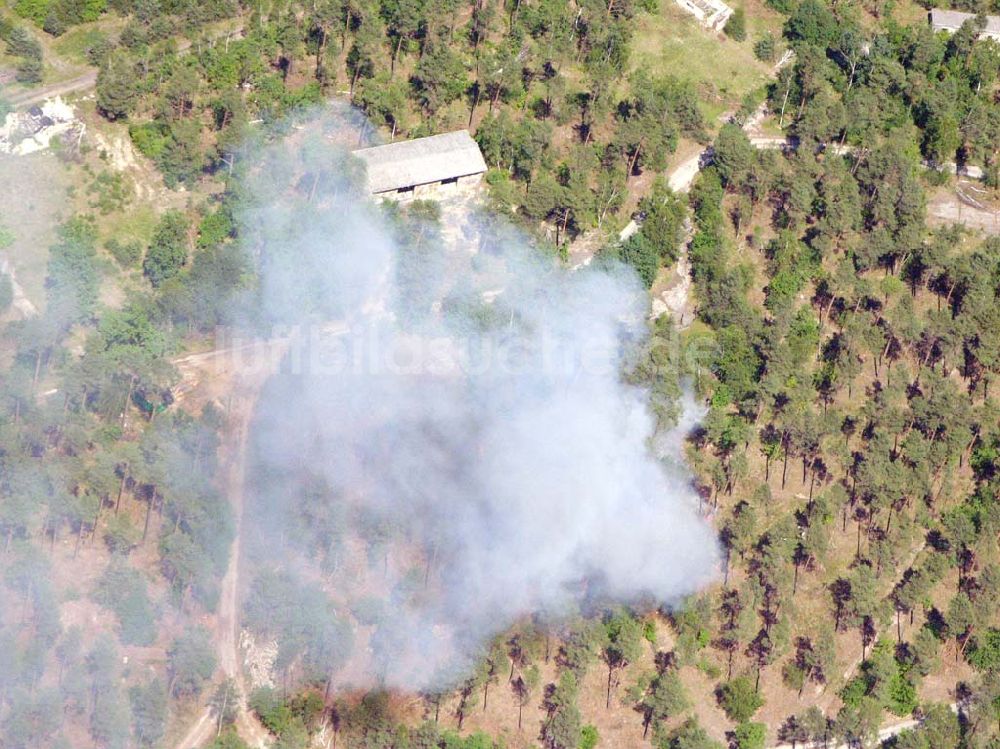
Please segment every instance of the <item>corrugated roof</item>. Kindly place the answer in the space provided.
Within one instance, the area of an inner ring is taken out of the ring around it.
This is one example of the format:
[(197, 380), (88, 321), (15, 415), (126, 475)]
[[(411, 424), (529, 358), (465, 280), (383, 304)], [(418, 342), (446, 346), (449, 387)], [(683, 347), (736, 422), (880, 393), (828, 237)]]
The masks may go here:
[(461, 130), (438, 135), (357, 150), (353, 153), (366, 164), (369, 191), (373, 193), (387, 192), (401, 188), (433, 183), (447, 179), (483, 173), (487, 168), (479, 147), (467, 131)]
[[(933, 27), (937, 30), (957, 31), (966, 21), (975, 18), (975, 14), (934, 8), (930, 13), (930, 21)], [(986, 17), (986, 26), (983, 32), (984, 35), (1000, 40), (1000, 16), (991, 15)]]

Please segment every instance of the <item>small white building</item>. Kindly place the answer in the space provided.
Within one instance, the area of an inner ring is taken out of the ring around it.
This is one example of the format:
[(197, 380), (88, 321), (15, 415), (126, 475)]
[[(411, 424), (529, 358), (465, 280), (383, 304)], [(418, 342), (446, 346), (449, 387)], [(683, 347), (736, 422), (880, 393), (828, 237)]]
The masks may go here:
[(478, 145), (466, 130), (462, 130), (357, 150), (352, 153), (365, 164), (368, 189), (373, 196), (400, 201), (431, 198), (436, 199), (467, 191), (479, 184), (487, 166)]
[[(930, 11), (929, 20), (933, 30), (937, 32), (944, 31), (952, 34), (958, 31), (966, 21), (975, 19), (976, 15), (971, 13), (934, 8)], [(980, 36), (1000, 42), (1000, 16), (986, 16), (986, 25)]]
[(734, 9), (721, 0), (675, 0), (681, 7), (696, 18), (705, 27), (712, 30), (721, 31), (732, 14)]

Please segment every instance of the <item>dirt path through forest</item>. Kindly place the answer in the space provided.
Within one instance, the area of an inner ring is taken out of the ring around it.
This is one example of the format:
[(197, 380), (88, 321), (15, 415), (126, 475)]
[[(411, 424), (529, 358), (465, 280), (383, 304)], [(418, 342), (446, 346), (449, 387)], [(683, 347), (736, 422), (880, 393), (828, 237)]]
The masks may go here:
[[(29, 88), (9, 95), (7, 99), (15, 108), (27, 108), (58, 96), (87, 92), (96, 87), (98, 72), (95, 68), (74, 78), (54, 83), (38, 88)], [(244, 26), (241, 22), (236, 28), (223, 30), (212, 35), (209, 40), (213, 43), (226, 38), (233, 39), (243, 38)], [(180, 39), (176, 45), (176, 53), (182, 53), (191, 48), (194, 44), (188, 39)]]
[[(246, 693), (240, 661), (237, 631), (239, 623), (239, 590), (242, 522), (246, 463), (250, 424), (260, 388), (252, 386), (245, 391), (233, 396), (231, 402), (224, 459), (225, 487), (234, 515), (235, 529), (227, 570), (222, 582), (217, 615), (216, 642), (219, 667), (226, 677), (235, 680), (240, 696), (236, 728), (241, 737), (251, 746), (263, 749), (270, 735), (246, 707)], [(218, 718), (210, 707), (205, 707), (201, 715), (180, 742), (175, 745), (175, 749), (196, 749), (216, 736), (219, 729)]]
[[(224, 402), (227, 410), (227, 421), (220, 451), (220, 475), (234, 515), (234, 534), (227, 569), (222, 581), (216, 620), (215, 639), (219, 670), (236, 682), (240, 696), (236, 728), (241, 737), (253, 747), (265, 747), (270, 735), (247, 708), (238, 634), (240, 609), (239, 600), (242, 529), (246, 466), (250, 427), (256, 404), (264, 384), (277, 369), (291, 342), (288, 337), (233, 345), (178, 358), (173, 363), (180, 373), (179, 399), (193, 411), (206, 402)], [(211, 740), (218, 732), (217, 715), (207, 706), (173, 749), (196, 749)]]
[(48, 99), (89, 90), (96, 85), (97, 71), (91, 70), (73, 79), (48, 85), (40, 88), (30, 89), (11, 95), (8, 99), (13, 106), (23, 108), (42, 103)]

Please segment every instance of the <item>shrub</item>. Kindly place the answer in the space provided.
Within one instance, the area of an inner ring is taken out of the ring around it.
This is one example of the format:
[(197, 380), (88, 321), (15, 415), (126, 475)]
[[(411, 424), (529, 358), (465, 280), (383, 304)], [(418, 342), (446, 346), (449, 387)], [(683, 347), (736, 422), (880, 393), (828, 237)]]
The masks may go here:
[(44, 22), (49, 12), (50, 0), (17, 0), (14, 4), (14, 10), (17, 15), (33, 22), (40, 27)]
[(151, 122), (140, 124), (129, 125), (129, 134), (136, 148), (144, 155), (154, 161), (158, 159), (165, 149), (169, 138), (169, 129), (161, 123)]
[(182, 212), (172, 211), (165, 214), (156, 228), (143, 262), (143, 271), (154, 287), (178, 275), (187, 261), (187, 241), (188, 221)]
[(593, 749), (599, 744), (600, 738), (599, 734), (595, 726), (589, 724), (582, 727), (581, 732), (581, 736), (579, 744), (579, 749)]
[(107, 524), (103, 539), (109, 550), (114, 553), (126, 554), (134, 548), (139, 538), (138, 531), (125, 515), (111, 517)]
[(885, 700), (887, 710), (898, 716), (911, 715), (918, 705), (916, 689), (912, 682), (902, 673), (897, 670), (889, 682)]
[(103, 170), (94, 180), (88, 188), (88, 193), (93, 196), (92, 208), (96, 208), (103, 216), (115, 212), (122, 212), (131, 200), (132, 194), (131, 187), (121, 174)]
[(765, 724), (757, 722), (745, 722), (738, 725), (734, 732), (734, 742), (736, 749), (764, 749), (766, 736), (766, 728)]
[(22, 83), (33, 85), (41, 82), (43, 78), (43, 66), (40, 58), (32, 58), (21, 58), (16, 69), (16, 80)]
[(655, 621), (648, 619), (643, 622), (643, 638), (647, 640), (651, 645), (655, 646), (657, 642), (657, 635)]
[(119, 621), (121, 640), (123, 644), (146, 646), (154, 641), (156, 634), (155, 618), (153, 608), (148, 596), (145, 580), (138, 571), (130, 567), (122, 557), (116, 556), (112, 560), (96, 584), (93, 596), (94, 600), (115, 613)]
[(724, 30), (727, 36), (738, 42), (744, 41), (747, 37), (745, 10), (741, 7), (736, 8), (726, 24)]
[(770, 63), (775, 61), (777, 54), (777, 44), (774, 36), (771, 32), (767, 32), (759, 37), (755, 43), (753, 49), (756, 58), (761, 61)]
[(133, 268), (137, 266), (142, 258), (143, 250), (142, 246), (138, 241), (132, 240), (121, 242), (113, 238), (106, 243), (105, 247), (119, 265), (123, 268)]
[(198, 627), (175, 639), (168, 653), (168, 670), (170, 674), (170, 691), (174, 696), (193, 695), (199, 694), (205, 684), (211, 677), (215, 669), (216, 663), (215, 651), (208, 631), (202, 627)]
[(281, 736), (291, 724), (295, 718), (291, 710), (277, 691), (269, 687), (262, 687), (253, 691), (249, 698), (248, 705), (258, 716), (265, 727), (277, 736)]
[(0, 313), (6, 312), (10, 307), (13, 301), (14, 296), (12, 280), (9, 274), (0, 274)]
[(846, 706), (856, 708), (860, 705), (861, 701), (868, 693), (870, 686), (868, 680), (863, 676), (857, 676), (846, 684), (841, 691), (841, 698)]
[(973, 640), (967, 659), (972, 666), (982, 672), (993, 672), (1000, 671), (1000, 630), (990, 629), (983, 635), (977, 635)]
[(733, 679), (721, 687), (718, 694), (720, 705), (730, 719), (738, 723), (746, 723), (765, 702), (756, 691), (750, 679), (744, 675)]
[(233, 235), (234, 229), (232, 218), (224, 208), (204, 216), (198, 227), (198, 236), (197, 243), (200, 248), (207, 248), (221, 243)]

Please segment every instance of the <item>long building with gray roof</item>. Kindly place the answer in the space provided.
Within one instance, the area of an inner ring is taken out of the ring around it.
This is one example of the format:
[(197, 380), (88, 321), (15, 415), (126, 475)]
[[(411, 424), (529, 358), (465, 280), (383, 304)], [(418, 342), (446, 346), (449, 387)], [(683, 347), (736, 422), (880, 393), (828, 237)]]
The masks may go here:
[[(956, 33), (966, 21), (975, 19), (976, 15), (971, 13), (934, 8), (930, 12), (929, 17), (930, 23), (934, 31), (945, 31), (949, 33)], [(986, 25), (980, 35), (1000, 42), (1000, 16), (991, 15), (986, 17)]]
[(487, 167), (478, 145), (466, 130), (462, 130), (432, 136), (361, 149), (352, 153), (365, 164), (368, 190), (375, 196), (404, 201), (416, 198), (436, 198), (463, 191), (479, 183)]

